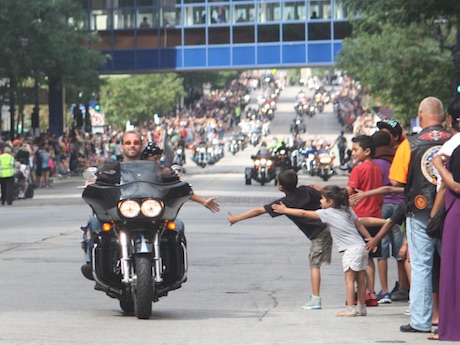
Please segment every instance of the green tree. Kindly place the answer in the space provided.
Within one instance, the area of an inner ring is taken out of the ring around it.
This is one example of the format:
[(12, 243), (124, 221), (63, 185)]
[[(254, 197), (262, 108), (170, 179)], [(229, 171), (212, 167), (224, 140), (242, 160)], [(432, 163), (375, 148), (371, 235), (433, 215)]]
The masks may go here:
[(96, 69), (102, 67), (106, 59), (100, 52), (89, 50), (87, 43), (94, 38), (85, 28), (85, 15), (79, 2), (72, 0), (24, 0), (18, 1), (0, 0), (0, 70), (9, 81), (8, 95), (14, 112), (15, 98), (18, 86), (28, 79), (33, 79), (35, 84), (43, 84), (52, 79), (60, 79), (63, 84), (74, 84), (76, 89), (88, 85), (94, 85), (98, 75)]
[(358, 79), (369, 94), (374, 97), (378, 97), (382, 105), (393, 108), (398, 119), (404, 122), (417, 115), (418, 103), (424, 98), (431, 95), (435, 96), (444, 101), (448, 101), (450, 97), (450, 80), (453, 69), (449, 52), (440, 53), (439, 44), (427, 35), (425, 30), (419, 25), (414, 24), (407, 28), (395, 28), (387, 24), (382, 26), (382, 31), (378, 34), (372, 34), (362, 33), (355, 38), (346, 40), (338, 58), (338, 65), (354, 78)]
[(107, 121), (115, 125), (124, 126), (128, 120), (132, 122), (152, 119), (153, 115), (157, 114), (161, 115), (175, 108), (179, 101), (185, 94), (183, 86), (183, 80), (174, 73), (166, 73), (164, 74), (134, 75), (128, 76), (114, 76), (107, 79), (105, 84), (101, 89), (101, 105), (102, 111), (106, 116)]
[(406, 121), (411, 117), (415, 116), (418, 104), (422, 98), (431, 95), (438, 97), (444, 102), (448, 102), (452, 95), (452, 81), (455, 71), (450, 48), (455, 44), (455, 36), (450, 34), (455, 32), (460, 16), (460, 2), (445, 0), (339, 0), (347, 9), (349, 13), (360, 13), (351, 19), (353, 26), (353, 36), (345, 40), (338, 61), (339, 67), (345, 69), (352, 77), (360, 80), (363, 86), (373, 97), (377, 97), (383, 104), (396, 110), (396, 116), (399, 120)]

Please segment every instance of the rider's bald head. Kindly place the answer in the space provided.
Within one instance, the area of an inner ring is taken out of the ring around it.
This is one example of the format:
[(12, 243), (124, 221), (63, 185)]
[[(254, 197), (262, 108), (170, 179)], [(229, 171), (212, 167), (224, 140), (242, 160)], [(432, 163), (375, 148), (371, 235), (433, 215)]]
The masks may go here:
[(419, 106), (418, 114), (422, 128), (425, 128), (429, 126), (436, 125), (441, 125), (444, 120), (444, 114), (443, 105), (441, 101), (437, 98), (433, 97), (427, 97), (422, 100)]

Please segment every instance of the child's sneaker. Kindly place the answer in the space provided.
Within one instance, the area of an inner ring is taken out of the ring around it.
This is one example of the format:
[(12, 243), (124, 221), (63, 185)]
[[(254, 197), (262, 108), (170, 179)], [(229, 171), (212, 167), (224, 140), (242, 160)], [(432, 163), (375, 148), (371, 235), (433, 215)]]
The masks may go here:
[(384, 294), (383, 295), (378, 301), (379, 304), (388, 304), (392, 303), (392, 301), (391, 294), (388, 292)]
[(377, 298), (374, 292), (373, 294), (369, 293), (366, 293), (366, 297), (365, 302), (368, 307), (375, 307), (379, 305)]
[(314, 310), (321, 309), (321, 300), (320, 296), (318, 296), (310, 295), (310, 301), (309, 301), (301, 307), (306, 310)]
[(356, 307), (356, 316), (366, 316), (367, 314), (366, 306), (365, 304), (363, 305), (358, 304)]

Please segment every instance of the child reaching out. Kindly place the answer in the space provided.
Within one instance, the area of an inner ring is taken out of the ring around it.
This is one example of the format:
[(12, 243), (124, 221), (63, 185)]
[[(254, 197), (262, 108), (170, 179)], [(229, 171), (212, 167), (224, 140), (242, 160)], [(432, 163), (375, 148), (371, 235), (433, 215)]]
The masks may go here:
[[(322, 196), (321, 201), (322, 209), (311, 211), (300, 209), (288, 208), (282, 203), (272, 205), (273, 210), (278, 213), (299, 217), (303, 217), (311, 219), (318, 219), (325, 223), (329, 224), (332, 237), (336, 244), (340, 253), (343, 253), (342, 263), (345, 274), (347, 305), (346, 310), (339, 312), (336, 316), (366, 316), (366, 311), (365, 294), (366, 296), (365, 270), (368, 265), (369, 252), (365, 248), (365, 242), (363, 238), (371, 238), (369, 233), (349, 205), (348, 200), (348, 194), (346, 190), (337, 186), (326, 186), (321, 192)], [(357, 284), (357, 291), (358, 303), (355, 308), (355, 281)]]

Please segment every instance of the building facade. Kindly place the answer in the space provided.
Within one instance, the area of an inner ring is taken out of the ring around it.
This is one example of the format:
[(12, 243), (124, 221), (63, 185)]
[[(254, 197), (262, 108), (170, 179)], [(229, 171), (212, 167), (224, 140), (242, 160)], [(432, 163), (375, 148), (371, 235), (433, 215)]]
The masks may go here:
[(347, 19), (347, 14), (335, 0), (306, 0), (300, 1), (279, 0), (81, 0), (87, 11), (87, 23), (90, 30), (98, 33), (101, 39), (90, 48), (102, 51), (110, 56), (104, 71), (108, 73), (123, 73), (165, 71), (210, 70), (261, 68), (280, 68), (326, 66), (334, 64), (335, 58), (342, 45), (343, 39), (351, 35), (351, 26)]

